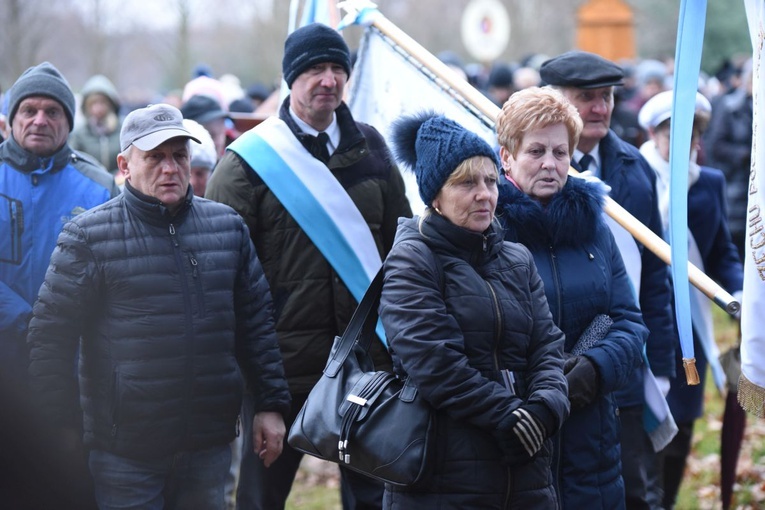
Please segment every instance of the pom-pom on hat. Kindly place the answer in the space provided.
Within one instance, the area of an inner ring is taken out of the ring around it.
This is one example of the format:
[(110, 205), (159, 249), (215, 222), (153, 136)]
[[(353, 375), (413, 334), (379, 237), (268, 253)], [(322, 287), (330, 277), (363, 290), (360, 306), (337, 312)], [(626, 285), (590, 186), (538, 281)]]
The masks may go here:
[(472, 157), (481, 156), (490, 158), (495, 164), (499, 174), (499, 163), (496, 153), (489, 144), (480, 137), (447, 117), (431, 112), (422, 112), (416, 115), (399, 117), (392, 125), (391, 144), (396, 159), (412, 169), (415, 174), (420, 196), (426, 206), (430, 207), (434, 199), (449, 177), (462, 162)]
[(297, 77), (311, 66), (326, 62), (335, 63), (341, 65), (349, 77), (351, 68), (350, 51), (343, 37), (335, 30), (326, 25), (319, 23), (313, 23), (296, 29), (288, 36), (285, 42), (282, 70), (284, 79), (290, 89)]
[(17, 80), (9, 91), (10, 95), (8, 112), (9, 110), (8, 122), (12, 122), (20, 104), (26, 98), (34, 96), (44, 96), (55, 100), (61, 104), (69, 122), (69, 130), (71, 131), (74, 125), (75, 99), (69, 84), (57, 68), (48, 62), (44, 62), (38, 65), (28, 68)]

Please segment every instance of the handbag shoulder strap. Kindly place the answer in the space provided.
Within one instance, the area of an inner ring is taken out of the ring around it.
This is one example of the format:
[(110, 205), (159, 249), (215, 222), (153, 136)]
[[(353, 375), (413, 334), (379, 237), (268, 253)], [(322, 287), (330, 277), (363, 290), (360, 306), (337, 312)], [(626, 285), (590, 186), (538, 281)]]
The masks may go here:
[(328, 361), (324, 371), (327, 376), (334, 377), (342, 366), (357, 341), (367, 351), (378, 317), (378, 306), (382, 288), (384, 271), (381, 267), (367, 289), (361, 301), (356, 309), (334, 352)]

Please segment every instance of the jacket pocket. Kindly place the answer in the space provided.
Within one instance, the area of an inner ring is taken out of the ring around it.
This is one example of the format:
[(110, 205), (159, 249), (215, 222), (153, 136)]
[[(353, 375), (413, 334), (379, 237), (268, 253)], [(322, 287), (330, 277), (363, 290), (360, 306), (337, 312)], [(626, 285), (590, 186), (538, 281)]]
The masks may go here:
[(0, 194), (0, 224), (9, 225), (8, 234), (0, 236), (0, 262), (2, 262), (16, 265), (20, 265), (22, 258), (22, 251), (21, 240), (24, 229), (24, 214), (22, 202), (3, 194)]

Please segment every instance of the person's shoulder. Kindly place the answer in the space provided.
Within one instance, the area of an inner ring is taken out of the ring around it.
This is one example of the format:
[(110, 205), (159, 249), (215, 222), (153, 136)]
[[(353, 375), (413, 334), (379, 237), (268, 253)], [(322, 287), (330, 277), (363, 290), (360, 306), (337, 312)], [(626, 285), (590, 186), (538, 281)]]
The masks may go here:
[(634, 146), (618, 137), (613, 131), (609, 130), (609, 134), (604, 139), (607, 149), (613, 151), (617, 158), (621, 160), (622, 164), (628, 167), (639, 167), (651, 182), (655, 180), (655, 173), (650, 165), (646, 160), (637, 147)]
[(725, 175), (720, 169), (704, 166), (700, 166), (699, 181), (702, 182), (707, 182), (716, 187), (722, 187), (725, 183)]
[(206, 217), (217, 222), (218, 221), (230, 222), (230, 224), (240, 225), (244, 223), (242, 218), (235, 209), (226, 204), (210, 199), (194, 196), (192, 206), (198, 213), (201, 217)]
[(371, 136), (376, 138), (378, 137), (382, 139), (383, 137), (375, 127), (370, 124), (360, 121), (354, 119), (354, 122), (359, 130), (363, 133), (365, 137)]
[(192, 204), (194, 208), (204, 212), (205, 214), (226, 216), (229, 215), (239, 216), (235, 210), (226, 204), (202, 197), (194, 195)]
[(639, 149), (628, 142), (619, 137), (613, 130), (609, 129), (609, 133), (603, 140), (601, 143), (604, 143), (607, 148), (628, 157), (643, 159), (642, 155), (640, 154)]
[(237, 153), (231, 150), (227, 150), (217, 163), (207, 185), (205, 196), (215, 201), (228, 202), (232, 194), (247, 188), (250, 186), (257, 187), (264, 184), (262, 179), (249, 163)]
[(535, 266), (532, 253), (524, 244), (515, 241), (503, 240), (501, 248), (507, 259), (512, 261), (515, 266), (519, 265), (527, 267)]
[(71, 154), (69, 160), (69, 164), (85, 177), (97, 184), (105, 188), (113, 194), (116, 186), (113, 176), (92, 156), (84, 152), (76, 150), (70, 148)]
[(118, 222), (124, 221), (122, 216), (123, 210), (122, 204), (124, 197), (120, 194), (101, 204), (80, 213), (73, 217), (67, 224), (70, 230), (75, 230), (85, 232), (89, 232), (102, 225), (105, 233), (115, 230), (110, 226)]

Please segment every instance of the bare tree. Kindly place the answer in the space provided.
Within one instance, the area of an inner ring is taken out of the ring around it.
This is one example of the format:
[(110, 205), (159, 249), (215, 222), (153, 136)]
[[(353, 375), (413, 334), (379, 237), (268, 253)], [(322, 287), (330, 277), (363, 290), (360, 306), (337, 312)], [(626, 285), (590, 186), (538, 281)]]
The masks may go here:
[(0, 19), (4, 19), (3, 28), (0, 32), (0, 76), (12, 82), (27, 68), (38, 63), (43, 49), (54, 28), (60, 2), (56, 0), (6, 0), (0, 4)]
[[(275, 83), (280, 74), (283, 43), (287, 33), (289, 0), (147, 0), (131, 2), (115, 0), (5, 0), (0, 3), (0, 17), (4, 22), (0, 35), (0, 82), (5, 89), (28, 67), (46, 59), (54, 62), (76, 88), (94, 73), (108, 74), (119, 89), (131, 97), (155, 100), (156, 91), (182, 87), (189, 80), (194, 62), (207, 62), (216, 74), (231, 73), (238, 75), (245, 86), (256, 81)], [(554, 55), (575, 47), (577, 9), (587, 0), (501, 0), (510, 15), (511, 25), (510, 41), (500, 60), (518, 61), (532, 54)], [(377, 0), (380, 12), (435, 55), (449, 49), (468, 63), (473, 60), (462, 44), (460, 33), (461, 16), (469, 0)], [(638, 55), (646, 58), (674, 52), (679, 0), (628, 0), (635, 13)], [(719, 41), (733, 30), (716, 16), (707, 19), (708, 32), (714, 27)], [(362, 28), (352, 27), (343, 32), (352, 49), (358, 46)], [(147, 20), (146, 12), (151, 12), (153, 17)], [(724, 3), (738, 0), (717, 0)]]

